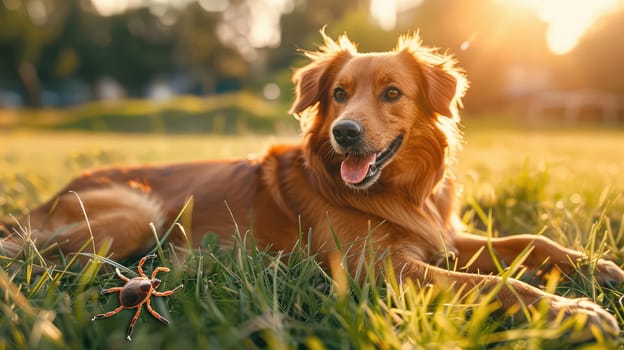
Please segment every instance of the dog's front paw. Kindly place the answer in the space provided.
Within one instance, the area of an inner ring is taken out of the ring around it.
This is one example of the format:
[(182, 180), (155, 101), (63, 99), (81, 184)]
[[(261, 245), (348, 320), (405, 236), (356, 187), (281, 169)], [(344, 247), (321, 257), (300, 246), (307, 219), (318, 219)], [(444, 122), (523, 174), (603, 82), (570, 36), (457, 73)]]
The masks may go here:
[(616, 264), (612, 261), (609, 260), (599, 259), (596, 266), (595, 275), (598, 282), (603, 285), (609, 285), (618, 286), (624, 283), (624, 271)]
[(576, 336), (583, 338), (595, 337), (594, 331), (598, 331), (604, 336), (617, 336), (621, 332), (616, 318), (610, 313), (587, 298), (572, 299), (556, 296), (550, 303), (550, 311), (549, 315), (552, 320), (560, 318), (567, 319), (571, 317), (577, 317), (578, 321), (583, 323), (580, 328), (585, 332), (577, 332)]

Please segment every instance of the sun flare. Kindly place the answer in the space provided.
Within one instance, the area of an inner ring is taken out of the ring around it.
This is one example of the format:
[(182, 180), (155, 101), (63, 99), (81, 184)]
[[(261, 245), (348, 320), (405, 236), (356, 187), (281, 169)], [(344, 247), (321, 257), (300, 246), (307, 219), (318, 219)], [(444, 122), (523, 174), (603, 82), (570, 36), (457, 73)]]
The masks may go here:
[[(562, 55), (574, 49), (583, 35), (595, 25), (601, 16), (615, 11), (624, 5), (624, 0), (498, 0), (502, 3), (507, 3), (511, 5), (522, 5), (534, 10), (537, 14), (548, 26), (546, 36), (548, 47), (552, 53)], [(381, 28), (385, 30), (392, 30), (396, 26), (397, 15), (406, 9), (415, 8), (422, 4), (424, 0), (370, 0), (370, 8), (371, 14)]]
[(515, 0), (518, 2), (535, 9), (539, 17), (548, 24), (546, 38), (549, 49), (552, 53), (560, 55), (565, 54), (574, 49), (583, 35), (594, 26), (599, 18), (604, 15), (616, 10), (622, 4), (622, 0)]

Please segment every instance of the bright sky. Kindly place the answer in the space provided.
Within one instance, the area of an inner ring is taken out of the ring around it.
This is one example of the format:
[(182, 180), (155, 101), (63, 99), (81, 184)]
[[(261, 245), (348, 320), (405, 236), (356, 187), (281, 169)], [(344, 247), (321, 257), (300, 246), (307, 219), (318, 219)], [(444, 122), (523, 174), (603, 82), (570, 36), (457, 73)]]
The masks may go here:
[[(624, 4), (624, 0), (498, 0), (501, 1), (525, 5), (535, 9), (540, 17), (548, 24), (547, 41), (551, 52), (558, 54), (565, 54), (574, 48), (583, 34), (595, 24), (597, 19), (602, 15), (613, 11)], [(252, 2), (254, 8), (255, 20), (250, 24), (256, 29), (249, 31), (258, 38), (254, 38), (254, 47), (274, 46), (279, 39), (278, 27), (268, 30), (269, 26), (279, 26), (279, 17), (282, 11), (286, 11), (292, 4), (292, 0), (264, 0)], [(370, 7), (372, 15), (383, 29), (390, 30), (396, 26), (397, 13), (420, 4), (423, 0), (370, 0)], [(160, 3), (183, 5), (193, 0), (91, 0), (101, 14), (108, 15), (122, 12), (128, 8), (148, 3), (156, 5)], [(228, 7), (229, 0), (197, 0), (205, 9), (211, 11), (222, 11)], [(236, 10), (231, 10), (229, 15), (236, 16)], [(274, 7), (276, 11), (267, 11)]]
[[(624, 4), (624, 0), (498, 0), (504, 2), (519, 4), (535, 9), (541, 19), (548, 23), (547, 40), (550, 51), (556, 54), (565, 54), (574, 48), (584, 33), (594, 25), (599, 17), (615, 10)], [(372, 14), (382, 28), (389, 31), (395, 27), (397, 14), (405, 9), (419, 5), (423, 0), (371, 0), (370, 9)]]
[(237, 48), (245, 58), (251, 61), (256, 58), (256, 48), (280, 46), (281, 36), (279, 21), (282, 15), (293, 10), (293, 0), (254, 0), (247, 3), (238, 1), (225, 0), (91, 0), (98, 12), (104, 15), (113, 15), (124, 11), (129, 8), (145, 5), (149, 5), (153, 12), (157, 14), (166, 8), (157, 5), (171, 5), (181, 7), (193, 1), (197, 1), (205, 11), (214, 12), (223, 12), (223, 20), (217, 27), (217, 34), (221, 40)]
[(622, 5), (622, 0), (525, 0), (524, 2), (537, 9), (540, 18), (548, 23), (547, 42), (552, 53), (559, 54), (565, 54), (574, 48), (577, 44), (582, 35), (594, 25), (599, 17), (615, 10)]

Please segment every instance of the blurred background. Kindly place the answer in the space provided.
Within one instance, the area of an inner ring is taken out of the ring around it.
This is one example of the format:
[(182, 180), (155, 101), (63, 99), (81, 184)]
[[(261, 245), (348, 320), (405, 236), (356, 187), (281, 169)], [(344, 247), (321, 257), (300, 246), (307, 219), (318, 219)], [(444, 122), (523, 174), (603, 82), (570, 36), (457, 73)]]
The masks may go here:
[(393, 49), (399, 34), (419, 31), (424, 43), (455, 55), (471, 81), (471, 87), (465, 99), (465, 113), (479, 116), (492, 114), (529, 123), (547, 120), (556, 123), (582, 123), (615, 124), (624, 122), (624, 2), (619, 0), (170, 0), (0, 0), (0, 128), (7, 130), (23, 127), (174, 133), (203, 132), (237, 133), (246, 131), (273, 132), (296, 129), (296, 123), (284, 115), (293, 92), (290, 78), (293, 68), (306, 64), (298, 49), (312, 49), (322, 41), (318, 30), (327, 24), (327, 33), (333, 37), (346, 32), (362, 51)]

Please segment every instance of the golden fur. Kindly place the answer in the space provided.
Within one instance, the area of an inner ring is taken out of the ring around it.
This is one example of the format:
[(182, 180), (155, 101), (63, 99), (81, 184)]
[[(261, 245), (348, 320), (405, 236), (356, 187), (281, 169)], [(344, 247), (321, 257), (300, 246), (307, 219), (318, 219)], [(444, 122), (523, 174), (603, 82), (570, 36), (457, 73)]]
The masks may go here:
[[(290, 112), (300, 118), (304, 138), (299, 145), (274, 145), (258, 160), (210, 161), (180, 164), (116, 167), (87, 172), (72, 181), (51, 200), (17, 221), (30, 228), (40, 247), (54, 244), (64, 253), (78, 252), (93, 234), (95, 250), (107, 246), (110, 257), (120, 260), (144, 254), (155, 242), (149, 223), (153, 222), (159, 235), (173, 223), (188, 198), (193, 197), (192, 213), (186, 231), (196, 247), (206, 232), (215, 232), (224, 243), (231, 242), (236, 223), (240, 232), (251, 232), (258, 246), (288, 251), (296, 245), (300, 232), (310, 233), (310, 249), (329, 265), (336, 248), (332, 233), (354, 254), (347, 257), (349, 268), (354, 266), (368, 236), (374, 249), (388, 253), (400, 280), (411, 279), (419, 283), (458, 288), (462, 286), (488, 291), (500, 282), (494, 262), (486, 248), (487, 238), (462, 233), (455, 216), (452, 164), (460, 142), (458, 108), (468, 83), (452, 58), (423, 47), (416, 36), (403, 36), (394, 51), (382, 53), (359, 53), (345, 35), (335, 41), (324, 35), (325, 44), (317, 51), (305, 52), (312, 62), (294, 72), (296, 98)], [(516, 280), (510, 280), (497, 295), (504, 308), (519, 304), (532, 306), (542, 299), (548, 304), (553, 318), (559, 313), (586, 313), (592, 323), (609, 334), (620, 330), (614, 317), (592, 302), (555, 296)], [(543, 237), (522, 235), (493, 239), (489, 242), (500, 260), (509, 264), (528, 246), (533, 250), (524, 263), (529, 268), (538, 268), (544, 262), (567, 273), (575, 270), (570, 261), (584, 258), (581, 253), (561, 246)], [(597, 266), (601, 282), (624, 282), (624, 272), (612, 262), (600, 259)], [(18, 255), (22, 243), (14, 234), (15, 228), (6, 225), (2, 249)], [(185, 239), (178, 229), (169, 239), (181, 245)], [(459, 272), (447, 270), (449, 263), (460, 268)], [(89, 218), (88, 227), (78, 196)]]

